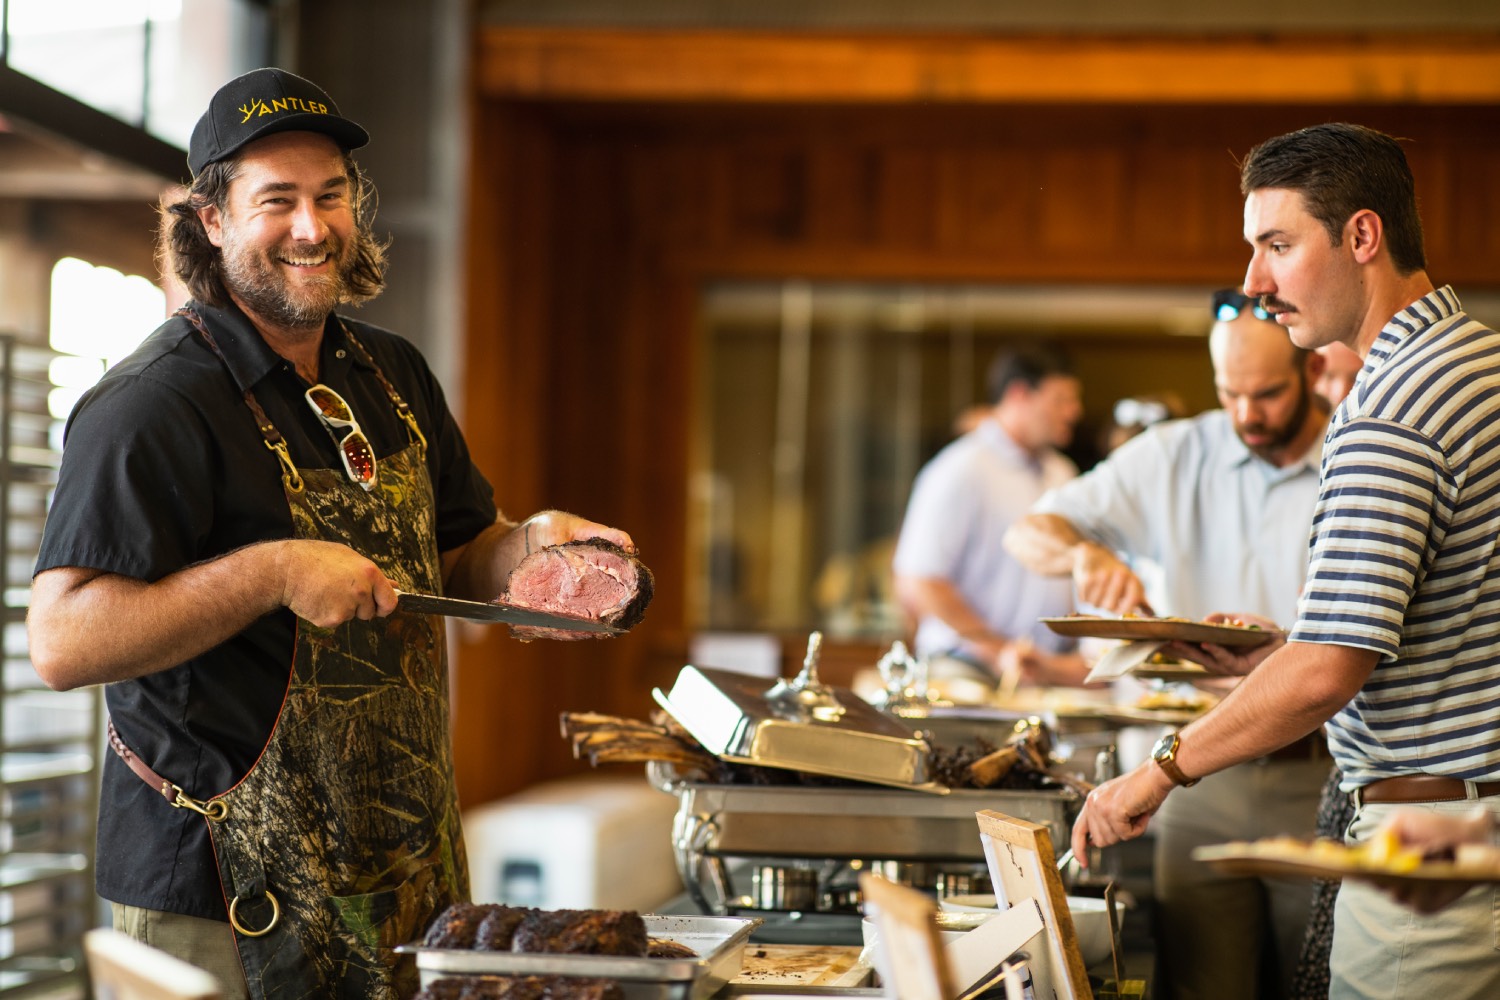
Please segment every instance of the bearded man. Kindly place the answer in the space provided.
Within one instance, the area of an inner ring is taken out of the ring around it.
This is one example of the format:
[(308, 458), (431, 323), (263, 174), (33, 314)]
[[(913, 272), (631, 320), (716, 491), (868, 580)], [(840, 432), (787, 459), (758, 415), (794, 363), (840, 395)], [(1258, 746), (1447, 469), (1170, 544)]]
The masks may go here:
[[(1087, 474), (1048, 493), (1006, 536), (1006, 546), (1032, 571), (1073, 578), (1080, 602), (1117, 614), (1145, 612), (1199, 619), (1213, 612), (1244, 611), (1284, 624), (1292, 623), (1305, 570), (1323, 435), (1330, 413), (1314, 389), (1324, 359), (1297, 347), (1258, 304), (1232, 288), (1213, 297), (1209, 345), (1220, 408), (1192, 418), (1155, 425), (1126, 443)], [(1246, 998), (1286, 996), (1299, 953), (1311, 897), (1306, 883), (1220, 875), (1189, 856), (1196, 845), (1283, 835), (1310, 837), (1329, 758), (1320, 736), (1315, 734), (1253, 761), (1214, 775), (1169, 801), (1158, 820), (1154, 867), (1159, 970), (1169, 997)]]
[(398, 590), (492, 600), (529, 548), (596, 536), (633, 549), (625, 533), (553, 511), (514, 524), (498, 514), (490, 485), (475, 466), (437, 382), (417, 349), (399, 336), (333, 312), (376, 296), (384, 284), (385, 252), (370, 230), (371, 189), (349, 152), (369, 139), (315, 84), (278, 69), (258, 69), (221, 87), (191, 136), (188, 160), (194, 179), (185, 199), (162, 206), (161, 261), (186, 284), (193, 298), (82, 399), (70, 417), (56, 497), (44, 531), (28, 623), (33, 665), (55, 689), (106, 683), (109, 743), (99, 806), (97, 892), (112, 903), (115, 927), (216, 974), (224, 997), (409, 997), (417, 988), (415, 969), (392, 950), (420, 936), (436, 912), (469, 894), (453, 773), (443, 619), (396, 610)]

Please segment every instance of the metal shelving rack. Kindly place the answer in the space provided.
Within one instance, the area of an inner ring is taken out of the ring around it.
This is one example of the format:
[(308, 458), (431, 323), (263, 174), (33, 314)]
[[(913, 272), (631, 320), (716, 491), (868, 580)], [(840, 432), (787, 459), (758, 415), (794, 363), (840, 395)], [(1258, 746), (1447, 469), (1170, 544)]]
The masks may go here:
[(4, 541), (0, 627), (3, 631), (3, 694), (0, 698), (0, 998), (82, 998), (88, 993), (81, 943), (83, 932), (98, 924), (98, 904), (93, 888), (93, 859), (103, 705), (98, 687), (69, 692), (53, 692), (41, 682), (30, 663), (25, 622), (31, 575), (60, 457), (52, 439), (53, 423), (48, 408), (50, 351), (0, 333), (0, 463), (0, 536)]

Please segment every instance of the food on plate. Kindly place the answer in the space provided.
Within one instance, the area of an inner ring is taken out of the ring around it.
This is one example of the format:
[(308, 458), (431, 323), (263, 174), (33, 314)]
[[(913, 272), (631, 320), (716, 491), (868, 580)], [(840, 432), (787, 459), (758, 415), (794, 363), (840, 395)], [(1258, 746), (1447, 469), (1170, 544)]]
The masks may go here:
[(624, 994), (619, 984), (611, 980), (596, 978), (549, 976), (486, 976), (460, 978), (452, 977), (435, 980), (415, 995), (412, 1000), (623, 1000)]
[(1251, 842), (1231, 842), (1223, 847), (1245, 855), (1270, 860), (1311, 864), (1348, 870), (1360, 870), (1386, 874), (1404, 874), (1416, 870), (1423, 862), (1422, 852), (1402, 845), (1393, 831), (1381, 831), (1362, 845), (1350, 846), (1324, 837), (1309, 842), (1290, 837), (1277, 837)]
[[(499, 601), (517, 607), (602, 621), (622, 629), (630, 629), (641, 621), (654, 593), (654, 575), (635, 555), (604, 539), (592, 538), (571, 541), (530, 553), (511, 571)], [(524, 641), (539, 638), (574, 640), (602, 637), (603, 633), (578, 632), (552, 628), (512, 627), (512, 635)]]
[(1188, 689), (1179, 689), (1166, 688), (1147, 692), (1140, 696), (1135, 705), (1137, 709), (1156, 710), (1199, 711), (1212, 707), (1217, 701), (1214, 697), (1204, 692)]
[(647, 957), (648, 941), (643, 918), (635, 911), (603, 910), (548, 910), (492, 904), (457, 903), (447, 908), (434, 920), (423, 941), (425, 947), (495, 951), (560, 953)]

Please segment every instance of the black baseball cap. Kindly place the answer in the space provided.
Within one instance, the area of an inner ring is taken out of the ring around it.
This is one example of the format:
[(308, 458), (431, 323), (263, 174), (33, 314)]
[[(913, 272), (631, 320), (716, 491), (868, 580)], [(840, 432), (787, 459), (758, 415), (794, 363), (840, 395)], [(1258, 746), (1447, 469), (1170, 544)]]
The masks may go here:
[(223, 85), (214, 95), (207, 110), (194, 127), (188, 147), (188, 164), (194, 178), (211, 163), (228, 157), (253, 140), (278, 132), (298, 130), (322, 133), (332, 138), (346, 151), (367, 145), (370, 137), (363, 127), (339, 114), (336, 105), (322, 89), (310, 81), (278, 68), (261, 68), (249, 72)]

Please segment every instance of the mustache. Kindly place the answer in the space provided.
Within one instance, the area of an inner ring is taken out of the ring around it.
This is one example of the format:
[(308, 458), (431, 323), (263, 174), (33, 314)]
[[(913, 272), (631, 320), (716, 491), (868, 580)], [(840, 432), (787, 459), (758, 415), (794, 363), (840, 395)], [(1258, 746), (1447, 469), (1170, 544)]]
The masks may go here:
[(1259, 303), (1262, 309), (1273, 312), (1279, 312), (1296, 311), (1292, 305), (1270, 294), (1260, 296)]

